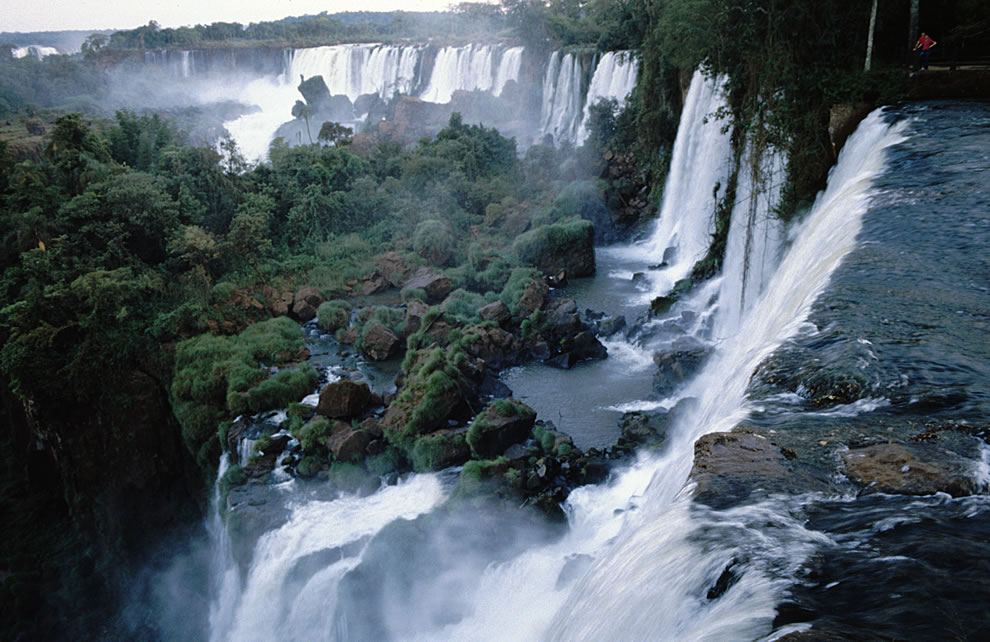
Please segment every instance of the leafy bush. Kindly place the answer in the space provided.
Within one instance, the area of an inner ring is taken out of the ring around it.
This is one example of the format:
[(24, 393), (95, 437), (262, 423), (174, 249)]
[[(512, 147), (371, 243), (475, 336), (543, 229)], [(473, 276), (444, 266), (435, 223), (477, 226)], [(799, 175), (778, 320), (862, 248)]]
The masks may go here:
[(542, 274), (537, 270), (533, 268), (524, 268), (520, 267), (512, 270), (511, 274), (502, 291), (499, 297), (501, 301), (507, 305), (513, 314), (518, 313), (518, 304), (526, 289), (532, 281), (542, 279)]
[(418, 223), (413, 239), (413, 250), (432, 265), (441, 266), (450, 259), (454, 245), (454, 239), (447, 224), (442, 221), (434, 219), (429, 219)]
[(309, 422), (304, 424), (291, 434), (298, 439), (304, 451), (308, 452), (312, 452), (320, 448), (326, 450), (326, 441), (330, 435), (330, 421), (326, 418), (321, 416), (313, 419)]

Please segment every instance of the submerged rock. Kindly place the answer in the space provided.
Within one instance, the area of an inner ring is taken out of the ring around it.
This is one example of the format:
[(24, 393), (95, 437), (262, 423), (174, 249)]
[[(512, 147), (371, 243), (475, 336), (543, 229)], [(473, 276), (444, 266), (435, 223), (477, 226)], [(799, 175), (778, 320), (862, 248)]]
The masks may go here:
[(911, 444), (887, 443), (849, 450), (842, 457), (847, 475), (856, 483), (865, 487), (866, 491), (913, 495), (929, 495), (938, 492), (944, 492), (956, 497), (973, 494), (979, 490), (972, 475), (972, 463), (968, 460), (934, 445), (925, 443)]

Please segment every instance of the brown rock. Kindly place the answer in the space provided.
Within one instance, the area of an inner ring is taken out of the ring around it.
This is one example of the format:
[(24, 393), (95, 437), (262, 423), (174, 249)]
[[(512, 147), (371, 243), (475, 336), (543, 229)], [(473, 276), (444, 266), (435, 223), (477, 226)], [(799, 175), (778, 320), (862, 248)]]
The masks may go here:
[(327, 442), (327, 446), (336, 459), (340, 461), (356, 461), (364, 456), (366, 447), (373, 440), (373, 436), (362, 430), (357, 430), (346, 424), (338, 424), (340, 428), (333, 431)]
[(847, 475), (855, 482), (871, 491), (911, 495), (929, 495), (938, 492), (945, 492), (956, 497), (970, 495), (978, 490), (971, 474), (971, 465), (968, 460), (931, 444), (910, 444), (888, 443), (853, 449), (843, 454)]
[(426, 293), (428, 302), (434, 303), (438, 303), (444, 299), (452, 290), (452, 283), (449, 277), (437, 270), (425, 267), (420, 269), (403, 285), (404, 289), (423, 289)]
[(380, 272), (376, 271), (362, 279), (361, 287), (361, 291), (364, 296), (369, 296), (387, 289), (392, 284)]
[(317, 408), (317, 414), (332, 418), (347, 418), (356, 416), (366, 408), (371, 398), (371, 393), (368, 384), (363, 382), (355, 382), (348, 380), (342, 380), (325, 385), (321, 392)]
[(421, 328), (423, 318), (429, 310), (429, 306), (421, 301), (413, 300), (408, 303), (405, 324), (405, 333), (407, 336), (416, 332)]
[(382, 323), (376, 322), (368, 328), (363, 339), (363, 351), (367, 356), (376, 361), (385, 361), (395, 356), (399, 349), (400, 341), (398, 337)]
[(482, 307), (478, 311), (479, 316), (486, 321), (493, 321), (501, 325), (511, 320), (511, 314), (507, 306), (501, 301), (496, 301)]
[(541, 309), (545, 303), (549, 290), (548, 286), (541, 281), (534, 280), (526, 287), (518, 305), (519, 314), (520, 318), (527, 318), (535, 311)]
[(535, 421), (536, 413), (524, 403), (512, 399), (496, 401), (486, 409), (472, 425), (469, 435), (470, 446), (475, 455), (483, 459), (491, 459), (503, 453), (509, 446), (523, 441), (529, 436)]
[(390, 251), (383, 255), (376, 261), (375, 266), (376, 271), (384, 277), (392, 287), (399, 287), (407, 280), (413, 271), (413, 267), (406, 261), (396, 251)]

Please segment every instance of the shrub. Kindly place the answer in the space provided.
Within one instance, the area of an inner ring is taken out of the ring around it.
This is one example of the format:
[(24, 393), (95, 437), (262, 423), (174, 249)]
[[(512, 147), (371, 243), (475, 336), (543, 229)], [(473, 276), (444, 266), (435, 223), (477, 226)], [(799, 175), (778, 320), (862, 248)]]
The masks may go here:
[(464, 434), (450, 435), (439, 434), (422, 437), (416, 440), (410, 454), (413, 468), (417, 472), (426, 472), (439, 470), (450, 461), (457, 458), (458, 453), (466, 454), (467, 447)]
[(452, 319), (461, 324), (467, 324), (481, 321), (478, 310), (488, 302), (483, 296), (461, 289), (452, 292), (442, 304), (442, 308), (447, 317)]
[(518, 313), (518, 304), (524, 293), (526, 288), (532, 281), (541, 279), (542, 275), (539, 271), (533, 268), (514, 268), (503, 288), (499, 298), (509, 307), (513, 314)]
[(418, 223), (413, 238), (413, 250), (432, 265), (441, 266), (450, 259), (454, 245), (454, 239), (447, 224), (442, 221), (434, 219), (429, 219)]
[(296, 467), (296, 471), (298, 475), (305, 478), (309, 478), (313, 477), (319, 473), (323, 464), (323, 460), (320, 458), (312, 455), (308, 455), (302, 459)]
[(380, 477), (390, 473), (402, 470), (405, 462), (403, 453), (398, 449), (390, 445), (382, 453), (366, 458), (365, 464), (369, 472), (374, 475)]
[(303, 425), (296, 431), (292, 433), (295, 438), (298, 439), (304, 451), (311, 452), (319, 448), (325, 449), (326, 440), (330, 437), (330, 423), (328, 419), (322, 416), (315, 418), (309, 422)]

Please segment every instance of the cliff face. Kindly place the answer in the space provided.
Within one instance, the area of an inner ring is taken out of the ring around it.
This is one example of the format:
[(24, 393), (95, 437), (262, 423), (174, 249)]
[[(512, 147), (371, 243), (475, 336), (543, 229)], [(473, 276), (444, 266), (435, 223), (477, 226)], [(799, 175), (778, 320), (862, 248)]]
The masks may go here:
[(2, 406), (7, 426), (2, 513), (4, 540), (19, 542), (1, 558), (6, 597), (3, 601), (5, 634), (24, 635), (39, 639), (71, 639), (104, 629), (134, 581), (167, 539), (202, 520), (206, 484), (180, 439), (164, 388), (149, 374), (135, 370), (118, 377), (112, 392), (86, 406), (45, 406), (21, 400), (5, 391)]

